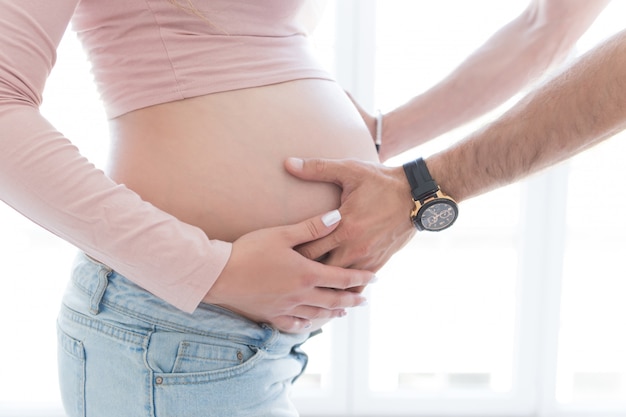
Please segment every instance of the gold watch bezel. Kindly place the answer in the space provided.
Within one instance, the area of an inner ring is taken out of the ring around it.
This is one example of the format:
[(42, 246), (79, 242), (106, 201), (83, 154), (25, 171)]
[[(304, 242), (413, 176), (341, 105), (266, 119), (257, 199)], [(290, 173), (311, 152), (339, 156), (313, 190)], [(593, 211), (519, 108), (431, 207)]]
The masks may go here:
[(450, 224), (441, 230), (445, 230), (453, 224), (458, 216), (458, 205), (456, 201), (451, 197), (442, 192), (441, 189), (437, 189), (435, 193), (428, 196), (421, 200), (413, 200), (414, 204), (414, 208), (410, 211), (410, 218), (412, 222), (418, 230), (435, 231), (430, 229), (426, 229), (418, 218), (421, 209), (426, 205), (431, 202), (439, 200), (444, 200), (451, 203), (455, 208), (456, 215)]

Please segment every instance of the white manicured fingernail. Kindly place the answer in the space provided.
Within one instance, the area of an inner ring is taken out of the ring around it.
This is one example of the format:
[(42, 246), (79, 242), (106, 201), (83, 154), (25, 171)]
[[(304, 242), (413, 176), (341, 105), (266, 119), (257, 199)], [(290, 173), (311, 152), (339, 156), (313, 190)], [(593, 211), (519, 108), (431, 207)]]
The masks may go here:
[(339, 221), (341, 220), (341, 215), (339, 211), (337, 210), (333, 210), (323, 215), (321, 219), (325, 226), (328, 227), (335, 224)]
[(288, 161), (291, 166), (297, 170), (302, 170), (303, 168), (304, 161), (302, 159), (298, 158), (297, 158), (292, 157), (288, 158)]

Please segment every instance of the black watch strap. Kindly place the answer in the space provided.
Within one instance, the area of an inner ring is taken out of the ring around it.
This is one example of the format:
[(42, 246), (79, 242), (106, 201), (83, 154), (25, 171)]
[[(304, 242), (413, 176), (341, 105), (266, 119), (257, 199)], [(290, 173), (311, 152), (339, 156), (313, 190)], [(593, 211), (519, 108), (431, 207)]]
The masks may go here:
[(415, 201), (421, 201), (426, 197), (436, 192), (439, 188), (438, 186), (431, 176), (429, 171), (423, 158), (420, 158), (402, 165), (411, 188), (411, 192), (412, 196)]

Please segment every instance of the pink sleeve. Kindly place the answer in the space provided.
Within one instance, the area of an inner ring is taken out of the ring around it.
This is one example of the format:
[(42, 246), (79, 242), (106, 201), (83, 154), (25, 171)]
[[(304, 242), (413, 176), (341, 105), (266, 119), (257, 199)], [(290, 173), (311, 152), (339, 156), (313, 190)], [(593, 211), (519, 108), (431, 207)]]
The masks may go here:
[(79, 151), (41, 116), (38, 110), (45, 81), (54, 63), (57, 47), (79, 0), (0, 0), (0, 199), (43, 227), (78, 247), (152, 293), (184, 311), (192, 312), (209, 290), (227, 262), (231, 248), (231, 243), (209, 240), (201, 229), (187, 224), (143, 201), (136, 193), (114, 182), (80, 155)]

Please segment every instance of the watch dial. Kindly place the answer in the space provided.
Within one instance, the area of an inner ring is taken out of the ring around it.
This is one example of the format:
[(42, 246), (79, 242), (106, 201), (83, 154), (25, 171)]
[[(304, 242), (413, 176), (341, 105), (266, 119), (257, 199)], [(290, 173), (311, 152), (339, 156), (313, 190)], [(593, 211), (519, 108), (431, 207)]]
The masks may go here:
[(457, 214), (455, 207), (445, 202), (433, 202), (435, 203), (425, 206), (420, 217), (423, 229), (436, 231), (444, 229), (451, 225), (456, 218)]

